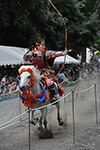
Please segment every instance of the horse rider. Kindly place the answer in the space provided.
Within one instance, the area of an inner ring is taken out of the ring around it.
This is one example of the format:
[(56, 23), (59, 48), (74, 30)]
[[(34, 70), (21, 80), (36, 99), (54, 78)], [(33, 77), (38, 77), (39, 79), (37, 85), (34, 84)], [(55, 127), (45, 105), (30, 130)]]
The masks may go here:
[[(46, 49), (45, 45), (45, 41), (43, 39), (37, 42), (36, 43), (34, 48), (33, 44), (30, 48), (29, 46), (29, 51), (24, 54), (23, 59), (26, 61), (30, 61), (32, 65), (33, 65), (38, 68), (41, 72), (42, 73), (41, 75), (42, 79), (45, 79), (47, 86), (50, 92), (51, 98), (51, 102), (55, 101), (57, 99), (53, 96), (55, 95), (54, 86), (54, 82), (52, 78), (50, 76), (50, 72), (53, 72), (51, 71), (53, 70), (47, 69), (49, 65), (51, 68), (53, 64), (55, 58), (59, 56), (63, 56), (67, 54), (67, 51), (62, 52), (58, 53), (55, 51), (53, 51)], [(45, 73), (44, 71), (45, 69)], [(49, 70), (49, 73), (48, 71), (48, 70)]]

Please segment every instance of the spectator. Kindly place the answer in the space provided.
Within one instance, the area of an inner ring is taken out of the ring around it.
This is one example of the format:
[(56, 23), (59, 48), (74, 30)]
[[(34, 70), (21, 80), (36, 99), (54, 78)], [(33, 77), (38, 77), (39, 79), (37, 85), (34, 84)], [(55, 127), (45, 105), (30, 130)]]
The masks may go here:
[(65, 75), (65, 71), (63, 69), (62, 73), (60, 73), (58, 74), (58, 78), (60, 78), (69, 84), (70, 83), (69, 80)]
[(7, 75), (6, 73), (2, 79), (2, 83), (3, 82), (7, 83), (8, 82)]
[(70, 69), (65, 69), (64, 73), (66, 77), (67, 77), (70, 82), (74, 81), (72, 80), (71, 71)]
[(1, 80), (0, 82), (0, 94), (3, 94), (4, 86)]
[(15, 90), (17, 86), (16, 82), (12, 82), (10, 86), (9, 84), (9, 93), (15, 92), (13, 91)]
[(75, 80), (79, 79), (79, 69), (78, 65), (75, 65), (74, 72), (75, 70)]
[(19, 83), (20, 75), (18, 73), (15, 79), (16, 84), (19, 85)]
[(13, 71), (12, 73), (11, 71), (10, 74), (8, 78), (9, 82), (10, 83), (11, 83), (15, 80), (14, 75)]
[(8, 92), (7, 84), (9, 84), (5, 82), (3, 83), (4, 87), (3, 90), (3, 94), (9, 93)]

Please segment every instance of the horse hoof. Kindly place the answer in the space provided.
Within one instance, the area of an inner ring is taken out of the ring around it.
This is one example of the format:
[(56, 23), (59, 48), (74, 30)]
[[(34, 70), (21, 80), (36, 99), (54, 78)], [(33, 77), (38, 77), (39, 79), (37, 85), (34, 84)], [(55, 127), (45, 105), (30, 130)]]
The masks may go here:
[(59, 125), (62, 126), (63, 126), (63, 121), (61, 121), (63, 120), (59, 121)]
[(38, 127), (38, 130), (41, 131), (43, 130), (43, 127)]
[(39, 135), (39, 139), (48, 139), (53, 137), (52, 133), (50, 133), (52, 132), (47, 129), (43, 129), (40, 133)]
[(33, 121), (30, 121), (31, 124), (36, 125), (39, 119), (38, 118), (34, 118)]

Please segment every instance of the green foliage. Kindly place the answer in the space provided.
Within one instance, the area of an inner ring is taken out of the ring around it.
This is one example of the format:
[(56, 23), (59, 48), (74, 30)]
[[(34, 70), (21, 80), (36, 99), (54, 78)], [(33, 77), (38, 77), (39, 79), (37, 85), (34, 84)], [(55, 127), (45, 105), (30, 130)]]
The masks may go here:
[(87, 6), (85, 4), (88, 2), (86, 0), (82, 0), (82, 1), (77, 2), (76, 6), (80, 7), (78, 8), (83, 8)]
[[(96, 35), (98, 36), (94, 36), (94, 41), (95, 41), (93, 46), (97, 49), (95, 50), (99, 50), (100, 52), (100, 35)], [(92, 43), (91, 44), (92, 46)]]
[[(1, 45), (9, 45), (23, 47), (28, 47), (31, 45), (35, 44), (35, 42), (41, 39), (45, 39), (47, 45), (46, 45), (49, 49), (60, 50), (64, 50), (65, 46), (65, 30), (63, 21), (61, 17), (52, 6), (49, 1), (45, 0), (26, 0), (28, 1), (22, 0), (8, 0), (10, 1), (5, 0), (1, 0), (0, 3), (0, 41)], [(85, 51), (86, 47), (88, 47), (95, 46), (100, 47), (100, 45), (98, 41), (97, 34), (100, 30), (100, 5), (99, 0), (66, 0), (54, 0), (52, 1), (56, 7), (60, 12), (64, 18), (67, 26), (67, 47), (68, 49), (72, 49), (72, 51), (71, 55), (75, 57), (77, 54), (81, 54), (81, 52), (85, 59)]]
[[(85, 42), (83, 54), (85, 52), (85, 48), (86, 46), (90, 47), (96, 45), (97, 41), (95, 40), (95, 36), (96, 37), (98, 32), (100, 29), (100, 24), (99, 26), (100, 22), (99, 7), (97, 7), (97, 5), (98, 3), (100, 7), (99, 1), (100, 2), (99, 0), (86, 0), (86, 1), (77, 0), (77, 3), (76, 4), (79, 9), (81, 14), (83, 15), (83, 19), (82, 24), (81, 22), (79, 26), (80, 28), (80, 29), (78, 33), (80, 33), (83, 38), (84, 44)], [(82, 5), (85, 1), (85, 5), (84, 7), (79, 7), (81, 6), (77, 5), (82, 3)], [(82, 39), (81, 40), (82, 42)]]

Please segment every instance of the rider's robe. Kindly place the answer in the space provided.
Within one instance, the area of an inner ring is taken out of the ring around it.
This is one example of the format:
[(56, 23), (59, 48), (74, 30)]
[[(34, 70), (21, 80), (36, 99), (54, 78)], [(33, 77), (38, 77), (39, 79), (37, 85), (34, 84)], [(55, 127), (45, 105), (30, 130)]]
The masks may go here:
[(47, 68), (49, 65), (51, 67), (53, 64), (55, 58), (59, 56), (63, 56), (64, 55), (63, 52), (58, 53), (54, 51), (46, 51), (42, 53), (38, 51), (34, 50), (31, 52), (33, 54), (31, 55), (30, 56), (30, 51), (27, 52), (23, 57), (24, 60), (26, 61), (30, 61), (32, 64), (33, 65), (39, 69)]
[[(55, 58), (59, 56), (63, 56), (64, 54), (64, 52), (60, 52), (58, 53), (54, 51), (47, 51), (46, 49), (46, 51), (42, 53), (36, 50), (33, 50), (30, 55), (30, 51), (28, 51), (23, 57), (24, 60), (26, 61), (30, 61), (32, 64), (33, 65), (39, 69), (47, 68), (48, 66), (52, 66)], [(53, 83), (55, 82), (50, 78), (49, 74), (47, 78), (47, 74), (45, 77), (43, 73), (41, 77), (43, 77), (45, 79), (47, 86), (50, 90), (50, 92), (54, 90), (51, 89), (54, 88), (54, 84)], [(65, 92), (59, 87), (61, 95)], [(54, 95), (52, 92), (52, 96)], [(53, 88), (52, 86), (53, 85)]]

